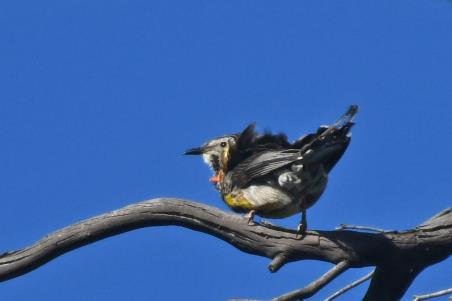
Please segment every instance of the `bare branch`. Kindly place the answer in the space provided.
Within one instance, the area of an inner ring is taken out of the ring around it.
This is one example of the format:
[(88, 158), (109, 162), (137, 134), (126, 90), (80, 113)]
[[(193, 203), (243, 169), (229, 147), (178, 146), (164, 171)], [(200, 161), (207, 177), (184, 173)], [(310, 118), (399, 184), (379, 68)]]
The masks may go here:
[(246, 218), (236, 214), (227, 213), (213, 207), (198, 203), (174, 199), (156, 199), (149, 201), (141, 202), (104, 214), (83, 221), (48, 235), (31, 246), (17, 251), (7, 252), (0, 256), (0, 281), (4, 281), (24, 274), (67, 252), (85, 245), (108, 237), (139, 228), (153, 226), (176, 225), (199, 231), (218, 237), (245, 252), (274, 259), (272, 266), (275, 270), (285, 262), (307, 259), (315, 259), (335, 263), (351, 258), (352, 254), (335, 241), (334, 232), (326, 232), (322, 234), (308, 234), (302, 240), (296, 238), (296, 230), (274, 227), (268, 228), (258, 224), (248, 225)]
[[(415, 295), (413, 301), (418, 301), (425, 300), (442, 296), (449, 294), (452, 294), (452, 288), (450, 289), (443, 290), (428, 294), (422, 295)], [(452, 300), (452, 296), (448, 298)]]
[(335, 299), (341, 295), (345, 293), (351, 289), (370, 279), (373, 276), (374, 270), (363, 277), (355, 281), (341, 289), (336, 292), (332, 295), (325, 299), (325, 301), (331, 301)]
[[(281, 296), (279, 300), (289, 300), (293, 297), (308, 296), (313, 294), (342, 272), (348, 268), (359, 268), (367, 266), (377, 266), (364, 301), (383, 300), (387, 301), (398, 300), (404, 293), (419, 272), (431, 265), (446, 259), (452, 252), (452, 210), (445, 210), (416, 228), (402, 232), (372, 233), (349, 231), (309, 231), (302, 239), (298, 238), (295, 230), (287, 229), (272, 225), (254, 224), (249, 226), (247, 219), (238, 215), (224, 212), (213, 207), (198, 203), (177, 199), (166, 198), (141, 202), (85, 220), (50, 234), (28, 247), (0, 255), (0, 281), (5, 281), (32, 271), (64, 253), (108, 237), (144, 227), (175, 225), (212, 235), (230, 244), (244, 252), (272, 259), (268, 269), (274, 272), (287, 263), (306, 259), (319, 260), (336, 264), (334, 268), (306, 287)], [(388, 292), (384, 296), (381, 292)]]
[(384, 233), (391, 232), (393, 231), (390, 231), (373, 227), (363, 226), (351, 225), (345, 224), (341, 224), (334, 229), (336, 230), (361, 230), (379, 233)]
[(268, 268), (270, 271), (271, 272), (275, 272), (284, 265), (287, 260), (287, 256), (283, 253), (280, 253), (275, 256), (269, 265)]
[(349, 263), (346, 261), (342, 261), (336, 265), (318, 279), (312, 282), (304, 288), (290, 292), (278, 297), (271, 300), (274, 301), (289, 301), (298, 300), (304, 298), (308, 298), (312, 296), (330, 282), (349, 268)]

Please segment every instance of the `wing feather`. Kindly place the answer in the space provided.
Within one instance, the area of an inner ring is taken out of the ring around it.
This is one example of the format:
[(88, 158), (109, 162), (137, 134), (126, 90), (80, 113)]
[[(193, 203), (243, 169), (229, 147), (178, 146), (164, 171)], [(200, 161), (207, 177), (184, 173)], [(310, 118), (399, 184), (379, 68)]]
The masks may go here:
[(299, 150), (293, 149), (287, 150), (267, 150), (253, 155), (236, 166), (231, 172), (231, 178), (234, 184), (240, 187), (243, 187), (253, 180), (266, 175), (280, 168), (290, 164), (300, 159)]

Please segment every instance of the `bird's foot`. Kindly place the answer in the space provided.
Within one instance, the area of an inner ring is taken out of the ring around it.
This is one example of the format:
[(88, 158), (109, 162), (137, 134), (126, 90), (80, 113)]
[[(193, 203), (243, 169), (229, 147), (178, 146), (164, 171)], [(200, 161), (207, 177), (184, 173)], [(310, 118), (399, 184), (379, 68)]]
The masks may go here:
[(304, 238), (302, 237), (306, 236), (307, 232), (307, 225), (304, 223), (300, 223), (297, 228), (296, 238), (298, 239), (299, 238)]
[(254, 223), (254, 216), (256, 212), (257, 211), (253, 210), (250, 211), (246, 214), (243, 216), (248, 219), (248, 225), (253, 225)]

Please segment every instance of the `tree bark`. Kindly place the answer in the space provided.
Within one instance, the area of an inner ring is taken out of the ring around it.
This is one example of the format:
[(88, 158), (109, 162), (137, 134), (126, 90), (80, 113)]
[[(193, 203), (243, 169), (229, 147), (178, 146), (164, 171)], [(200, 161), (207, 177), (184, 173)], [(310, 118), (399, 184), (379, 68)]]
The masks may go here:
[[(368, 290), (363, 300), (399, 300), (415, 278), (423, 269), (445, 259), (452, 254), (452, 210), (447, 209), (415, 228), (410, 230), (381, 233), (367, 233), (352, 231), (310, 231), (301, 240), (297, 235), (296, 231), (267, 224), (248, 225), (248, 220), (242, 216), (224, 212), (211, 206), (189, 201), (168, 198), (141, 202), (85, 220), (48, 235), (30, 246), (16, 251), (3, 253), (0, 257), (0, 281), (5, 281), (29, 272), (65, 253), (93, 242), (115, 235), (143, 227), (173, 225), (177, 225), (212, 235), (227, 242), (244, 252), (270, 258), (269, 271), (275, 272), (286, 263), (306, 259), (314, 259), (332, 263), (337, 266), (314, 283), (325, 285), (330, 276), (335, 277), (349, 268), (372, 266), (376, 267)], [(295, 300), (307, 295), (299, 294), (293, 299), (283, 300)]]

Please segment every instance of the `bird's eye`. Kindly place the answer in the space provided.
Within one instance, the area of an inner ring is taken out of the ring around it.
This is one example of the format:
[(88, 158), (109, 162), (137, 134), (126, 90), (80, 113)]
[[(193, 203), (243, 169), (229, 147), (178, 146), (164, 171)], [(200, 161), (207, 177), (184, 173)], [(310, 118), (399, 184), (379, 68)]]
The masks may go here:
[(225, 142), (221, 142), (220, 145), (222, 147), (226, 147), (227, 143)]

